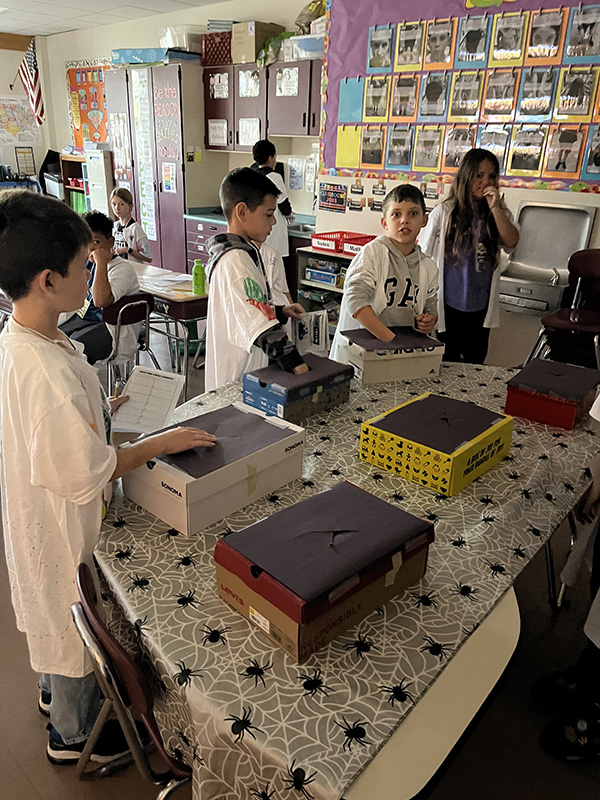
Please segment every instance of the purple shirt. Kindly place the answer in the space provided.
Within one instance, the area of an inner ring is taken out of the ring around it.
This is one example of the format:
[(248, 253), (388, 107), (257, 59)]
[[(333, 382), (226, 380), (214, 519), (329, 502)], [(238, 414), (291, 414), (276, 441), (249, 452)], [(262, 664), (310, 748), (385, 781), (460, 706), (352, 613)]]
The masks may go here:
[(491, 259), (483, 242), (484, 234), (484, 222), (480, 217), (474, 219), (473, 227), (475, 248), (469, 246), (457, 255), (452, 252), (452, 244), (447, 238), (445, 252), (444, 277), (444, 303), (459, 311), (468, 312), (476, 312), (488, 308), (494, 263)]

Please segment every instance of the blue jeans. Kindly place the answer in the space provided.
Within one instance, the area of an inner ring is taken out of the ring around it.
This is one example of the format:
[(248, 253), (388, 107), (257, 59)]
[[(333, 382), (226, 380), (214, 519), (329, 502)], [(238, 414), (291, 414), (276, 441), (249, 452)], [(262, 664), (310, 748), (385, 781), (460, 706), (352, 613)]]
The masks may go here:
[(53, 674), (42, 674), (38, 685), (40, 690), (51, 694), (50, 713), (50, 718), (52, 725), (65, 744), (69, 745), (79, 743), (86, 740), (89, 736), (103, 703), (103, 696), (93, 672), (82, 678), (71, 678)]

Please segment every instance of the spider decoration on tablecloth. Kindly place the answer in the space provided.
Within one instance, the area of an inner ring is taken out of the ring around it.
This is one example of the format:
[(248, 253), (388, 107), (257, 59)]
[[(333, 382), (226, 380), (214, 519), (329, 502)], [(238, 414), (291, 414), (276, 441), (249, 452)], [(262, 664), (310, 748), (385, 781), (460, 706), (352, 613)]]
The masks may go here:
[(112, 524), (112, 528), (120, 529), (126, 526), (126, 522), (122, 516), (118, 515), (117, 516), (115, 520)]
[(237, 673), (244, 678), (254, 678), (254, 686), (257, 687), (259, 679), (261, 681), (264, 687), (266, 687), (264, 676), (268, 670), (272, 669), (273, 665), (271, 662), (267, 662), (264, 666), (261, 666), (256, 659), (250, 658), (250, 665), (243, 672)]
[(538, 456), (538, 460), (542, 461), (544, 462), (549, 460), (549, 455), (545, 453)]
[(252, 789), (250, 792), (251, 796), (259, 799), (257, 800), (271, 800), (275, 792), (273, 791), (269, 792), (269, 784), (267, 784), (265, 788), (261, 790)]
[(196, 557), (199, 555), (196, 553), (191, 553), (184, 556), (177, 560), (176, 564), (176, 568), (191, 566), (196, 566), (197, 564)]
[(517, 480), (520, 478), (520, 474), (517, 472), (513, 470), (507, 476), (509, 480)]
[(269, 494), (266, 499), (271, 503), (274, 505), (280, 505), (280, 496), (275, 494)]
[(470, 546), (469, 545), (465, 539), (461, 536), (460, 536), (455, 539), (451, 540), (450, 544), (454, 547), (459, 548), (457, 549), (467, 548)]
[(563, 482), (563, 484), (565, 491), (571, 493), (575, 491), (575, 488), (571, 483), (567, 482)]
[(377, 650), (379, 649), (373, 642), (368, 640), (367, 635), (359, 633), (357, 639), (353, 642), (345, 645), (345, 650), (350, 650), (355, 649), (357, 657), (363, 659), (364, 657), (364, 653), (369, 653), (372, 649)]
[(439, 520), (439, 516), (436, 514), (431, 510), (427, 509), (425, 515), (425, 516), (427, 520), (432, 522), (433, 523), (437, 523)]
[(553, 494), (550, 492), (545, 492), (544, 497), (544, 499), (548, 502), (555, 503), (556, 501)]
[(525, 488), (521, 490), (520, 495), (523, 498), (527, 500), (531, 500), (532, 498), (533, 493), (533, 489), (529, 488)]
[(177, 529), (173, 528), (169, 528), (164, 535), (168, 538), (174, 538), (180, 535), (180, 533)]
[(380, 483), (384, 480), (384, 476), (380, 473), (376, 472), (371, 475), (372, 478), (375, 483)]
[(447, 657), (445, 646), (438, 642), (436, 642), (431, 636), (426, 636), (422, 639), (427, 643), (420, 648), (420, 652), (429, 652), (433, 657), (438, 657), (440, 662)]
[(456, 589), (452, 589), (453, 593), (466, 598), (471, 602), (475, 600), (474, 595), (479, 592), (480, 589), (474, 588), (467, 584), (463, 584), (462, 582), (456, 582)]
[(133, 547), (128, 545), (125, 549), (121, 548), (115, 552), (114, 557), (117, 561), (125, 561), (131, 562), (133, 553)]
[(587, 480), (592, 478), (592, 472), (589, 466), (582, 469), (583, 478), (584, 476)]
[(435, 502), (440, 503), (442, 503), (448, 501), (449, 499), (445, 494), (441, 493), (435, 493), (434, 498)]
[(490, 514), (485, 513), (482, 517), (481, 522), (482, 522), (487, 525), (489, 525), (495, 522), (496, 521), (496, 517)]
[(230, 630), (227, 626), (221, 629), (211, 629), (208, 625), (204, 625), (204, 632), (205, 634), (202, 643), (204, 646), (208, 643), (214, 644), (219, 642), (223, 644), (227, 644), (227, 638), (223, 635)]
[(428, 593), (424, 594), (420, 594), (415, 592), (410, 592), (410, 596), (416, 600), (415, 607), (432, 607), (437, 608), (437, 604), (436, 600), (437, 596), (433, 590)]
[(398, 492), (394, 492), (391, 496), (391, 499), (395, 502), (400, 502), (404, 501), (405, 498), (406, 497)]
[(351, 750), (352, 743), (356, 742), (362, 746), (370, 745), (371, 743), (366, 740), (366, 730), (365, 726), (369, 723), (359, 720), (350, 725), (342, 714), (343, 725), (335, 720), (334, 721), (335, 724), (342, 729), (346, 738), (343, 744), (343, 749)]
[(515, 557), (522, 558), (522, 559), (526, 558), (526, 554), (522, 547), (518, 546), (512, 550), (512, 552)]
[(526, 530), (538, 538), (540, 538), (542, 534), (542, 531), (538, 528), (532, 525), (529, 525)]
[(183, 661), (177, 661), (176, 665), (179, 671), (173, 675), (173, 679), (177, 684), (179, 686), (187, 686), (191, 685), (191, 677), (202, 677), (202, 673), (198, 670), (192, 668), (188, 668)]
[(319, 457), (323, 456), (323, 452), (319, 450), (314, 450), (312, 454), (313, 457)]
[(231, 732), (236, 736), (235, 743), (242, 741), (246, 732), (256, 740), (253, 730), (263, 733), (265, 732), (260, 729), (251, 723), (250, 714), (251, 716), (251, 709), (249, 708), (242, 707), (242, 716), (241, 718), (234, 715), (225, 719), (224, 721), (232, 722), (231, 728)]
[(132, 624), (131, 622), (131, 627), (136, 635), (137, 637), (146, 636), (144, 629), (147, 625), (148, 619), (147, 615), (142, 619), (136, 619)]
[(310, 480), (302, 480), (302, 488), (313, 488), (315, 484), (314, 481)]
[(379, 689), (384, 693), (389, 694), (387, 700), (393, 707), (395, 702), (403, 703), (408, 700), (413, 703), (415, 702), (413, 694), (408, 691), (408, 687), (412, 686), (412, 682), (408, 682), (408, 678), (404, 677), (400, 681), (400, 683), (393, 686), (380, 686)]
[(319, 691), (328, 697), (328, 691), (332, 691), (331, 687), (325, 685), (321, 675), (321, 670), (313, 668), (311, 676), (306, 673), (304, 673), (298, 676), (298, 680), (303, 682), (302, 685), (305, 690), (303, 696), (307, 696), (314, 697)]
[(290, 767), (286, 768), (290, 779), (285, 778), (282, 780), (290, 785), (284, 788), (288, 791), (293, 789), (302, 793), (307, 800), (311, 800), (314, 796), (306, 789), (306, 786), (314, 781), (317, 773), (316, 771), (307, 776), (306, 771), (300, 767), (295, 767), (295, 758)]
[(331, 436), (326, 434), (319, 436), (319, 439), (322, 441), (331, 441)]
[(185, 746), (189, 747), (193, 746), (190, 740), (183, 730), (179, 729), (178, 728), (175, 732), (175, 733), (181, 740)]
[(507, 570), (506, 572), (506, 567), (497, 562), (492, 562), (487, 559), (484, 559), (486, 564), (487, 564), (491, 571), (491, 576), (496, 577), (499, 575), (508, 575)]
[(182, 593), (176, 594), (175, 597), (177, 597), (177, 605), (182, 608), (185, 608), (189, 606), (193, 608), (197, 608), (197, 604), (201, 602), (195, 599), (195, 589), (190, 589), (186, 594)]
[(130, 580), (132, 581), (132, 585), (126, 590), (129, 592), (134, 591), (136, 588), (142, 591), (147, 591), (150, 582), (149, 578), (141, 577), (136, 573), (133, 575), (129, 575)]
[(330, 476), (335, 477), (343, 476), (343, 472), (339, 469), (335, 468), (331, 470), (330, 471)]
[(494, 505), (495, 503), (494, 498), (488, 495), (486, 495), (480, 498), (479, 497), (479, 502), (485, 506)]

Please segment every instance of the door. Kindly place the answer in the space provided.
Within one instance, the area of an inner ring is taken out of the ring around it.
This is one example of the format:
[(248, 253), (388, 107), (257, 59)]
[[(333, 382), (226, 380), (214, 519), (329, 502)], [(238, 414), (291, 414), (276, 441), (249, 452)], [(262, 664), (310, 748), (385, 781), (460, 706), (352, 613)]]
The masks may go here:
[(137, 176), (135, 202), (135, 217), (144, 230), (148, 238), (152, 255), (152, 265), (162, 267), (159, 233), (159, 218), (154, 121), (151, 68), (131, 68), (129, 88), (131, 115), (131, 125), (134, 162)]
[(323, 61), (314, 59), (311, 63), (311, 82), (310, 97), (309, 120), (309, 127), (308, 131), (309, 135), (316, 136), (320, 136), (321, 104), (321, 93), (322, 73)]
[(267, 79), (265, 69), (258, 70), (255, 64), (234, 65), (234, 99), (235, 135), (234, 150), (239, 151), (251, 151), (255, 142), (266, 137)]
[(111, 150), (113, 155), (114, 185), (128, 189), (135, 198), (137, 192), (135, 181), (131, 136), (131, 118), (128, 87), (129, 81), (129, 71), (124, 69), (111, 69), (104, 72), (105, 87)]
[(204, 69), (205, 127), (205, 143), (206, 149), (219, 150), (234, 150), (233, 138), (234, 128), (234, 93), (233, 66), (222, 66)]
[(300, 135), (308, 133), (308, 117), (310, 90), (311, 60), (286, 63), (281, 62), (269, 66), (268, 87), (268, 135)]
[(161, 247), (162, 267), (178, 272), (186, 273), (186, 256), (184, 214), (185, 210), (184, 169), (181, 92), (181, 66), (176, 64), (152, 68), (153, 108), (158, 189), (159, 215), (159, 236)]

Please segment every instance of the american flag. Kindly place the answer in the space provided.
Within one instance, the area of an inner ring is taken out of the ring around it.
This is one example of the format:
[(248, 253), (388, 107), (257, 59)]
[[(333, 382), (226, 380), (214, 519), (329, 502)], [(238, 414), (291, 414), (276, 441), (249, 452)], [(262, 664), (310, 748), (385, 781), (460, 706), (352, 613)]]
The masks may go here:
[(45, 114), (41, 90), (35, 46), (35, 40), (32, 39), (21, 63), (18, 72), (26, 92), (33, 115), (38, 126), (41, 126), (45, 118)]

